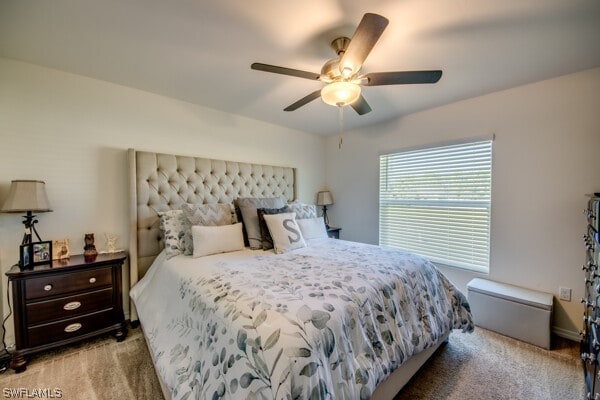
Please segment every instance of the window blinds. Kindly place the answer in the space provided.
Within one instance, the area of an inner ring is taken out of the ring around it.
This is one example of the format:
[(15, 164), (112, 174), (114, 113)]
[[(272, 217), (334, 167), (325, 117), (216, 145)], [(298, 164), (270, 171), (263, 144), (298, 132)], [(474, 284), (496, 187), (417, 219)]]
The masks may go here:
[(489, 269), (492, 155), (492, 140), (482, 141), (400, 152), (380, 156), (380, 202), (379, 241), (381, 245), (401, 248), (427, 257), (435, 262), (485, 272)]

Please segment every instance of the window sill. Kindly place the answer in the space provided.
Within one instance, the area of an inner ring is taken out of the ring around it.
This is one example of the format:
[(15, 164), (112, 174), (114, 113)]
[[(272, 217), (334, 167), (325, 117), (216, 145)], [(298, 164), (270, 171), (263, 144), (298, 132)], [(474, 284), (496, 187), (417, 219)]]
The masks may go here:
[(467, 272), (481, 275), (485, 277), (489, 276), (489, 269), (480, 268), (476, 267), (472, 267), (453, 265), (448, 264), (431, 260), (432, 263), (437, 267), (443, 267), (451, 269), (458, 270), (463, 272)]

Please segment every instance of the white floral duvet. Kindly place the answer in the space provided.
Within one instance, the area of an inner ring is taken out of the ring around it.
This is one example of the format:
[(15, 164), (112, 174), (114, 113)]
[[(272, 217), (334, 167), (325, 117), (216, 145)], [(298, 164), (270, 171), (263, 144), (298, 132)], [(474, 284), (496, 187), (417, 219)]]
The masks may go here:
[(176, 399), (368, 399), (378, 384), (412, 355), (434, 345), (453, 328), (471, 331), (473, 327), (468, 304), (464, 296), (426, 259), (406, 252), (340, 240), (324, 239), (310, 242), (309, 246), (279, 256), (270, 252), (248, 250), (194, 259), (187, 256), (178, 256), (167, 261), (162, 253), (146, 275), (131, 291), (161, 378)]

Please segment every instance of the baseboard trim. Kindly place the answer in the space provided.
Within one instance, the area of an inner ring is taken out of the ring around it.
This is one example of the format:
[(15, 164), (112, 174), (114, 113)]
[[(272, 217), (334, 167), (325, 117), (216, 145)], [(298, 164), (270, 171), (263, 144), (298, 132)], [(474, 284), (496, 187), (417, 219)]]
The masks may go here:
[(552, 332), (556, 335), (563, 338), (578, 342), (581, 340), (581, 336), (578, 332), (569, 330), (562, 328), (554, 326), (553, 328), (552, 326)]

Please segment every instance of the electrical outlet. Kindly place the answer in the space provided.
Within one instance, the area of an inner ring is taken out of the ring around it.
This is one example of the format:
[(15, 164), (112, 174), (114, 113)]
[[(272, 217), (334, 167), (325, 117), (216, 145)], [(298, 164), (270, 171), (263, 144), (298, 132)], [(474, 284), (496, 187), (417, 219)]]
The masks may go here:
[(561, 300), (570, 301), (571, 301), (571, 288), (561, 287), (559, 287), (559, 297)]

